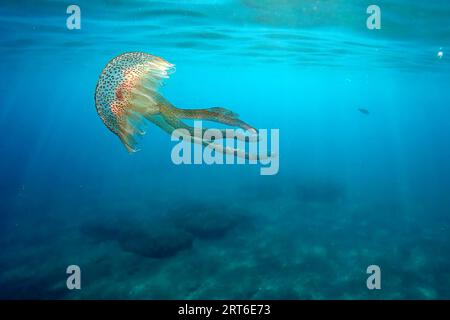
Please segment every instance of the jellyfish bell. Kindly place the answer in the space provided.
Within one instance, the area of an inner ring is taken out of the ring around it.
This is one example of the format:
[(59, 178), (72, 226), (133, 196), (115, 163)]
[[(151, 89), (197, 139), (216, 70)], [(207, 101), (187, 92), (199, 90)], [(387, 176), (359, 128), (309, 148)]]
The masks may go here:
[(237, 114), (227, 109), (216, 107), (204, 109), (183, 109), (175, 107), (158, 92), (164, 80), (170, 77), (168, 76), (175, 71), (174, 65), (159, 57), (141, 52), (128, 52), (120, 55), (110, 61), (103, 70), (97, 83), (95, 94), (95, 101), (97, 112), (107, 128), (119, 137), (123, 144), (129, 152), (137, 151), (137, 138), (145, 134), (144, 127), (146, 122), (151, 122), (170, 134), (175, 130), (180, 129), (189, 133), (190, 142), (216, 147), (224, 153), (231, 153), (239, 157), (250, 158), (258, 158), (258, 155), (250, 155), (244, 151), (229, 147), (221, 148), (215, 143), (195, 134), (194, 128), (184, 123), (181, 119), (197, 119), (217, 122), (231, 126), (238, 127), (247, 131), (253, 136), (257, 133), (257, 130), (239, 119)]
[(157, 91), (163, 79), (167, 78), (172, 71), (174, 66), (163, 59), (149, 54), (137, 52), (132, 53), (125, 53), (111, 60), (103, 70), (98, 81), (95, 94), (95, 100), (97, 111), (106, 126), (114, 133), (118, 136), (128, 151), (136, 151), (136, 137), (145, 133), (142, 129), (143, 117), (159, 113), (158, 102), (159, 95)]

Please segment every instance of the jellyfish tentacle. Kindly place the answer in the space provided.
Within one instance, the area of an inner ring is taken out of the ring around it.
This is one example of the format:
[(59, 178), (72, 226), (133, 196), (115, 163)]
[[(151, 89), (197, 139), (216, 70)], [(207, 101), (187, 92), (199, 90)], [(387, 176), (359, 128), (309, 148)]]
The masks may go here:
[(184, 138), (188, 140), (192, 143), (196, 143), (206, 145), (204, 146), (208, 145), (208, 142), (204, 140), (200, 137), (195, 137), (193, 130), (194, 128), (188, 126), (178, 120), (178, 121), (162, 114), (156, 115), (150, 115), (146, 116), (147, 119), (162, 129), (166, 132), (171, 135), (175, 130), (180, 129), (185, 129), (190, 133), (187, 135), (181, 132), (180, 133)]
[[(153, 123), (171, 135), (176, 129), (185, 129), (189, 131), (189, 135), (181, 134), (184, 138), (188, 140), (192, 143), (202, 144), (206, 147), (210, 146), (212, 143), (197, 137), (194, 135), (193, 128), (186, 125), (180, 121), (178, 127), (174, 127), (167, 122), (167, 118), (161, 114), (159, 115), (150, 115), (146, 118)], [(224, 153), (223, 148), (219, 148), (222, 147), (216, 144), (215, 143), (215, 147), (219, 152)], [(168, 121), (173, 124), (178, 122), (174, 119), (173, 119)]]
[(189, 109), (175, 108), (175, 112), (180, 116), (184, 118), (197, 119), (204, 119), (205, 117), (216, 118), (219, 116), (222, 116), (232, 118), (237, 118), (240, 116), (231, 110), (225, 108), (219, 107), (213, 107), (209, 108)]
[[(256, 129), (238, 118), (238, 114), (237, 114), (230, 110), (224, 108), (216, 107), (205, 109), (184, 109), (178, 108), (171, 106), (171, 112), (175, 113), (178, 118), (187, 119), (196, 119), (216, 122), (225, 124), (243, 129), (246, 133), (233, 136), (232, 138), (242, 141), (258, 141), (260, 138)], [(226, 129), (215, 129), (220, 131), (224, 139), (227, 139), (228, 134)], [(207, 129), (203, 130), (206, 131)]]
[(172, 133), (175, 129), (166, 122), (162, 116), (163, 115), (157, 114), (159, 115), (146, 115), (146, 119), (148, 120), (162, 129), (162, 130), (171, 135)]
[[(208, 120), (219, 122), (216, 115), (218, 109), (223, 113), (233, 114), (234, 116), (238, 116), (231, 111), (223, 108), (210, 108), (214, 110), (212, 111), (209, 109), (181, 109), (175, 107), (166, 101), (160, 104), (160, 114), (168, 125), (175, 129), (178, 128), (186, 129), (190, 133), (191, 137), (196, 137), (192, 141), (195, 143), (201, 143), (206, 146), (212, 147), (217, 151), (221, 153), (234, 155), (238, 157), (250, 160), (260, 160), (261, 158), (256, 154), (247, 153), (246, 151), (228, 146), (224, 147), (220, 144), (200, 138), (195, 136), (195, 128), (186, 124), (181, 120), (180, 114), (184, 118)], [(224, 130), (220, 130), (223, 135), (221, 136), (226, 137), (226, 133)], [(238, 137), (235, 138), (245, 140), (245, 137)], [(257, 130), (247, 125), (251, 129), (256, 132)], [(202, 138), (204, 135), (205, 129), (203, 131)]]
[(230, 110), (224, 108), (218, 107), (212, 107), (214, 108), (200, 109), (188, 109), (174, 108), (174, 112), (179, 118), (190, 119), (199, 119), (217, 122), (241, 128), (249, 131), (256, 134), (257, 130), (256, 129), (243, 121), (239, 119), (239, 115)]
[(261, 158), (257, 155), (248, 153), (244, 150), (227, 146), (224, 147), (223, 145), (210, 141), (208, 141), (202, 138), (195, 136), (193, 127), (187, 125), (183, 122), (177, 117), (169, 112), (170, 113), (161, 113), (162, 117), (169, 127), (172, 127), (174, 130), (178, 128), (182, 129), (186, 129), (190, 134), (188, 138), (193, 142), (205, 145), (207, 147), (212, 147), (217, 151), (224, 154), (231, 154), (241, 158), (244, 158), (250, 160), (258, 160)]
[[(178, 110), (182, 110), (175, 107), (166, 100), (160, 96), (159, 99), (159, 110), (161, 114), (164, 114), (171, 117), (176, 117), (174, 118), (180, 119)], [(209, 130), (215, 130), (216, 132), (220, 132), (222, 139), (227, 139), (227, 133), (226, 129), (217, 129), (203, 128), (202, 131), (202, 136), (205, 136), (206, 131)], [(183, 122), (179, 122), (180, 125), (183, 125), (183, 128), (189, 131), (192, 136), (195, 132), (193, 127), (187, 125)], [(232, 138), (243, 141), (247, 141), (248, 140), (246, 136), (242, 135), (238, 135), (237, 137), (232, 137)]]
[[(170, 113), (180, 119), (197, 119), (221, 123), (240, 128), (249, 133), (248, 136), (239, 135), (233, 138), (240, 140), (245, 141), (249, 140), (254, 141), (260, 140), (256, 129), (238, 118), (240, 116), (236, 113), (228, 109), (220, 107), (215, 107), (204, 109), (189, 109), (177, 108), (161, 95), (157, 94), (156, 96), (158, 103), (160, 113)], [(216, 129), (221, 131), (223, 137), (227, 136), (225, 129)]]

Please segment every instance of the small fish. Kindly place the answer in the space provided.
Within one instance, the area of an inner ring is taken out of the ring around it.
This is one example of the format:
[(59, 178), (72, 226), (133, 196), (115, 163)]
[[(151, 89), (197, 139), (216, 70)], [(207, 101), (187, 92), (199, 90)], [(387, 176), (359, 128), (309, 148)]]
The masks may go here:
[(363, 108), (358, 108), (358, 111), (366, 115), (369, 115), (370, 113), (367, 109)]

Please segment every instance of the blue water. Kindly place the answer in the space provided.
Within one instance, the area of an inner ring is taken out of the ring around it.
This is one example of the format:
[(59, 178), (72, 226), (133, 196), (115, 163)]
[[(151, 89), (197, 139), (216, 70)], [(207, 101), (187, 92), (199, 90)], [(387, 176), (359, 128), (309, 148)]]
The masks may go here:
[[(230, 0), (208, 1), (76, 1), (81, 10), (81, 30), (66, 29), (66, 1), (2, 1), (0, 12), (0, 129), (0, 298), (85, 299), (99, 298), (144, 299), (450, 299), (450, 147), (450, 25), (450, 2), (444, 1), (377, 0), (382, 12), (382, 30), (367, 30), (367, 1), (284, 1)], [(180, 108), (226, 107), (240, 114), (241, 119), (258, 128), (280, 129), (279, 173), (262, 177), (259, 165), (173, 165), (170, 155), (175, 144), (166, 133), (150, 123), (136, 153), (128, 154), (117, 137), (106, 128), (96, 113), (94, 99), (95, 87), (101, 71), (110, 59), (128, 50), (156, 54), (177, 66), (162, 89), (163, 96)], [(82, 290), (66, 289), (66, 267), (75, 264), (82, 270)], [(367, 266), (375, 264), (381, 268), (381, 290), (367, 290)]]

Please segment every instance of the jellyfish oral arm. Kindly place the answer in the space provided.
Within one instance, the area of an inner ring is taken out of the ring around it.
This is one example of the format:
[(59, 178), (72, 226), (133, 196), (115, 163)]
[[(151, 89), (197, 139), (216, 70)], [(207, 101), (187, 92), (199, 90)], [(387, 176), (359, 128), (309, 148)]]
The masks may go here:
[[(170, 140), (179, 142), (173, 147), (171, 155), (173, 163), (178, 165), (181, 164), (246, 164), (248, 159), (248, 164), (261, 164), (261, 175), (273, 175), (278, 173), (279, 167), (279, 134), (278, 129), (270, 129), (270, 154), (268, 153), (269, 149), (269, 133), (267, 129), (260, 129), (260, 139), (248, 145), (248, 152), (246, 152), (247, 147), (244, 142), (239, 142), (231, 141), (229, 136), (223, 137), (220, 130), (210, 129), (203, 130), (201, 121), (194, 121), (194, 135), (188, 130), (183, 128), (173, 130)], [(233, 131), (236, 133), (243, 130), (239, 129), (234, 130), (228, 129), (227, 133)], [(202, 150), (201, 143), (205, 146)]]
[[(160, 113), (166, 124), (156, 124), (168, 132), (168, 130), (185, 129), (189, 134), (190, 138), (193, 143), (197, 143), (212, 147), (219, 152), (228, 154), (232, 154), (238, 157), (253, 160), (257, 160), (260, 158), (255, 154), (247, 153), (243, 150), (238, 148), (224, 147), (221, 145), (211, 141), (210, 139), (205, 139), (205, 133), (209, 129), (200, 129), (201, 136), (197, 135), (195, 128), (185, 124), (180, 118), (212, 121), (221, 123), (240, 128), (250, 133), (246, 135), (244, 134), (233, 135), (233, 139), (244, 141), (258, 139), (257, 130), (239, 119), (237, 114), (227, 109), (221, 108), (197, 109), (181, 109), (173, 106), (166, 102), (160, 106)], [(216, 133), (218, 132), (221, 139), (228, 137), (227, 129), (211, 129)]]
[(216, 107), (205, 109), (184, 109), (174, 108), (174, 112), (179, 118), (190, 119), (199, 119), (218, 122), (232, 126), (239, 127), (245, 130), (256, 133), (256, 129), (246, 123), (238, 118), (238, 114), (235, 113), (230, 110), (224, 108)]

